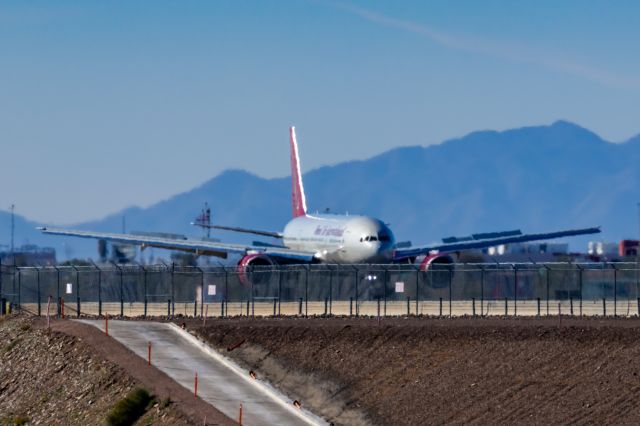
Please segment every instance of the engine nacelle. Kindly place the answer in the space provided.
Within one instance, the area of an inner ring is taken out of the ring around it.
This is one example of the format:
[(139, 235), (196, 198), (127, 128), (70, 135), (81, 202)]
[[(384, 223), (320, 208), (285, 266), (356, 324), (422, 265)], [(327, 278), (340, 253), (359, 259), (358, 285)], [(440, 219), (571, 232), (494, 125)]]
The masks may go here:
[(236, 267), (236, 269), (240, 282), (246, 285), (257, 284), (264, 284), (269, 282), (273, 271), (270, 268), (277, 264), (268, 256), (260, 253), (256, 253), (254, 254), (248, 254), (241, 258)]
[(425, 283), (435, 288), (439, 288), (448, 287), (450, 281), (453, 277), (453, 270), (446, 266), (455, 263), (455, 260), (453, 256), (445, 254), (432, 254), (416, 259), (420, 266), (420, 270), (424, 272)]

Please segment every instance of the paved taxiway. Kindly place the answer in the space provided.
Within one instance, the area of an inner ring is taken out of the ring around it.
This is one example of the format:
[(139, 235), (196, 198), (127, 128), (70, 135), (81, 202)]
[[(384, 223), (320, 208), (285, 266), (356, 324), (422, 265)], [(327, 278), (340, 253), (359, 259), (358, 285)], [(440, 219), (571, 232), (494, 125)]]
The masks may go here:
[[(147, 359), (149, 341), (152, 346), (151, 363), (184, 387), (193, 391), (196, 371), (198, 375), (198, 396), (218, 409), (232, 419), (238, 419), (240, 402), (243, 406), (242, 425), (253, 425), (275, 424), (282, 425), (319, 425), (327, 423), (305, 411), (295, 408), (290, 400), (265, 384), (250, 378), (248, 374), (213, 350), (173, 324), (152, 322), (132, 321), (109, 321), (109, 335), (130, 349), (139, 356)], [(104, 331), (104, 320), (80, 320)]]

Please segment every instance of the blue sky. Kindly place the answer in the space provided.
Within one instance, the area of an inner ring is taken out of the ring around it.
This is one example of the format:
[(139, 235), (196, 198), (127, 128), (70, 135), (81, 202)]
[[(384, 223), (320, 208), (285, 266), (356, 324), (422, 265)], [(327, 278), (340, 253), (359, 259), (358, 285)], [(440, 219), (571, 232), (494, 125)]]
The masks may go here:
[(640, 35), (640, 3), (629, 1), (548, 1), (526, 2), (490, 1), (404, 2), (295, 0), (261, 1), (221, 0), (213, 2), (157, 1), (142, 2), (0, 1), (0, 181), (0, 210), (15, 202), (18, 212), (41, 222), (66, 224), (100, 217), (131, 205), (147, 205), (193, 187), (229, 168), (243, 168), (264, 177), (288, 175), (288, 125), (297, 125), (303, 170), (347, 160), (366, 158), (397, 146), (433, 144), (480, 129), (500, 129), (549, 123), (561, 118), (576, 122), (612, 141), (622, 141), (640, 133), (640, 56), (637, 52)]

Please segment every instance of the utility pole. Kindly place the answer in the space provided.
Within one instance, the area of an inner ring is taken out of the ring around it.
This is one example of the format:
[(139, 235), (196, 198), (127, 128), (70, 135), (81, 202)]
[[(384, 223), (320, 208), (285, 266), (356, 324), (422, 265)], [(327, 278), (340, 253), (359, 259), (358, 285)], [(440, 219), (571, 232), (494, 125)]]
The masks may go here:
[(640, 236), (640, 202), (637, 203), (638, 217), (638, 222), (639, 238)]
[(14, 214), (15, 206), (16, 205), (12, 204), (10, 209), (11, 211), (11, 233), (10, 252), (13, 257), (14, 249), (14, 239), (15, 225)]
[[(636, 246), (636, 283), (636, 294), (637, 300), (640, 300), (640, 246)], [(640, 237), (640, 201), (637, 204), (638, 215), (639, 237)], [(640, 313), (640, 306), (638, 306), (639, 311)]]

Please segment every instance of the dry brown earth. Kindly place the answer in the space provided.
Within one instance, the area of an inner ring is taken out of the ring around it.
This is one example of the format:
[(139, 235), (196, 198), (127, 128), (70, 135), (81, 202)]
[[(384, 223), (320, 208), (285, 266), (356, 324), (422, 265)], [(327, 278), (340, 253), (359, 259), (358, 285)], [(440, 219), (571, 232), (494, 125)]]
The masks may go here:
[[(204, 330), (200, 321), (189, 321), (187, 326), (205, 337), (213, 344), (293, 397), (301, 398), (303, 404), (341, 424), (369, 423), (390, 425), (445, 424), (595, 424), (638, 424), (640, 420), (640, 319), (611, 319), (563, 318), (561, 324), (557, 318), (535, 319), (466, 318), (448, 319), (422, 318), (386, 318), (379, 325), (376, 319), (321, 318), (307, 319), (229, 319), (209, 320)], [(237, 350), (225, 350), (237, 345)]]
[(203, 417), (207, 416), (207, 424), (234, 424), (229, 419), (160, 372), (114, 340), (106, 336), (97, 329), (77, 322), (61, 320), (53, 322), (51, 330), (47, 330), (43, 320), (26, 315), (0, 317), (0, 424), (12, 424), (19, 419), (27, 420), (29, 424), (81, 425), (96, 425), (105, 424), (107, 412), (134, 387), (144, 387), (154, 394), (158, 402), (135, 424), (144, 425), (178, 425), (203, 424)]

